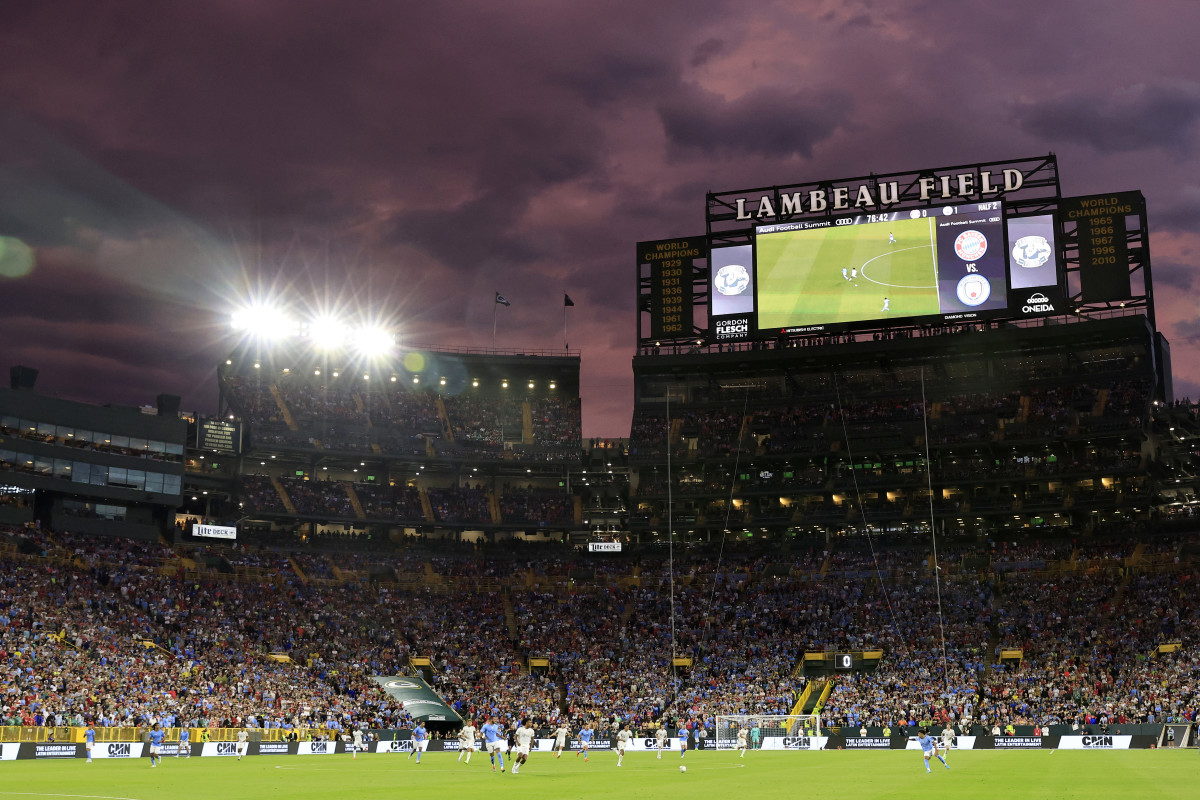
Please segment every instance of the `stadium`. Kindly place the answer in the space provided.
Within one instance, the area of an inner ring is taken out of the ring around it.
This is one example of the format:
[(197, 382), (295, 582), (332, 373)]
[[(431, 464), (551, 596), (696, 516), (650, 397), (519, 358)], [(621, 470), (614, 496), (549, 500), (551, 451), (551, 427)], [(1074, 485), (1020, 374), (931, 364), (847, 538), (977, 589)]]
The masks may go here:
[[(217, 368), (215, 412), (189, 412), (170, 394), (140, 409), (61, 401), (38, 389), (36, 366), (15, 366), (0, 399), (0, 662), (6, 665), (0, 757), (33, 793), (96, 797), (82, 765), (112, 759), (114, 795), (144, 797), (165, 787), (133, 771), (148, 762), (201, 782), (169, 785), (176, 797), (196, 795), (210, 779), (224, 793), (381, 796), (402, 779), (411, 791), (493, 791), (554, 796), (627, 794), (616, 770), (635, 771), (649, 793), (700, 780), (704, 789), (786, 788), (803, 771), (808, 791), (914, 792), (922, 731), (944, 747), (947, 792), (1001, 785), (1018, 798), (1144, 779), (1139, 753), (1075, 754), (1075, 750), (1195, 749), (1197, 737), (1200, 407), (1173, 395), (1169, 341), (1156, 327), (1145, 202), (1139, 193), (1063, 198), (1055, 157), (1046, 157), (707, 195), (704, 235), (638, 243), (635, 401), (627, 439), (583, 439), (579, 352), (397, 347), (388, 332), (327, 320), (284, 320), (258, 307), (237, 317), (243, 340)], [(498, 763), (463, 727), (493, 720), (501, 734), (527, 729), (528, 787), (481, 788)], [(1187, 783), (1184, 762), (1165, 752), (1154, 775), (1168, 794)], [(1001, 783), (1013, 764), (1037, 779), (1021, 790)], [(1095, 758), (1112, 759), (1121, 776), (1096, 775)]]

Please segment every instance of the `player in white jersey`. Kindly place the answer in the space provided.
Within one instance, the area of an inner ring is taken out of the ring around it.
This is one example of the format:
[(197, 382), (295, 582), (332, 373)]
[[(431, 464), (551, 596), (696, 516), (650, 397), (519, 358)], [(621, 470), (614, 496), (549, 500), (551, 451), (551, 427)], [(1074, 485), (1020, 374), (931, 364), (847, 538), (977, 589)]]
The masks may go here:
[(621, 766), (626, 749), (631, 747), (631, 742), (633, 737), (628, 725), (625, 725), (620, 731), (617, 736), (617, 746), (618, 760), (617, 767)]
[(249, 734), (246, 729), (242, 729), (237, 734), (236, 752), (239, 762), (248, 752), (248, 746)]
[(942, 750), (948, 752), (954, 743), (955, 739), (955, 734), (953, 728), (948, 725), (943, 728), (941, 735), (942, 743)]
[(854, 266), (851, 270), (851, 280), (853, 281), (857, 279), (858, 275), (858, 268)]
[(363, 733), (361, 728), (355, 727), (352, 733), (352, 739), (350, 747), (352, 754), (352, 759), (356, 759), (357, 753), (361, 751), (365, 752), (363, 740)]
[(466, 752), (466, 759), (464, 763), (469, 763), (472, 754), (475, 750), (476, 728), (472, 718), (460, 729), (458, 737), (459, 741), (459, 750), (458, 761), (463, 761), (463, 752)]
[(890, 311), (890, 301), (888, 297), (883, 297), (883, 303), (882, 308), (880, 313), (882, 313)]
[(516, 755), (514, 765), (512, 769), (512, 774), (518, 774), (521, 765), (526, 763), (530, 752), (532, 740), (535, 732), (528, 719), (522, 719), (519, 724), (514, 734)]
[(569, 727), (564, 723), (560, 723), (559, 727), (553, 732), (555, 740), (554, 747), (556, 754), (556, 758), (561, 758), (563, 750), (565, 749), (570, 732)]
[(740, 753), (739, 757), (744, 757), (746, 751), (748, 746), (748, 732), (745, 726), (739, 728), (736, 739), (736, 745)]
[(889, 244), (895, 244), (896, 242), (895, 235), (894, 237), (894, 232), (889, 232)]
[(662, 756), (662, 751), (667, 747), (667, 733), (665, 727), (660, 727), (656, 732), (656, 736), (657, 758), (661, 760)]

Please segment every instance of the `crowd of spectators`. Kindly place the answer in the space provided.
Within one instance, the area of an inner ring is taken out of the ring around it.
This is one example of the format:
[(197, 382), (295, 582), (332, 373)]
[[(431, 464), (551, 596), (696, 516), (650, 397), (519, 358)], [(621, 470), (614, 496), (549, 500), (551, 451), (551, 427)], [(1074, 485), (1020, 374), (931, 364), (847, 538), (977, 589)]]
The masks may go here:
[[(659, 550), (605, 561), (552, 547), (521, 545), (494, 551), (467, 543), (434, 547), (403, 542), (390, 552), (305, 551), (216, 543), (186, 550), (197, 563), (215, 555), (242, 573), (234, 582), (180, 567), (179, 551), (157, 542), (8, 528), (0, 533), (0, 663), (6, 676), (3, 703), (18, 718), (91, 719), (102, 725), (174, 724), (265, 727), (394, 727), (410, 720), (369, 678), (403, 672), (411, 654), (430, 657), (433, 687), (462, 714), (526, 714), (546, 726), (563, 717), (629, 721), (642, 728), (676, 717), (710, 724), (719, 713), (788, 713), (809, 679), (796, 668), (806, 651), (880, 651), (883, 657), (874, 671), (837, 676), (822, 714), (825, 725), (897, 725), (912, 718), (990, 724), (1195, 719), (1199, 637), (1193, 536), (949, 542), (941, 555), (947, 570), (936, 574), (926, 547), (883, 540), (873, 550), (858, 542), (688, 550), (674, 563)], [(400, 574), (441, 576), (410, 587), (393, 579)], [(1181, 644), (1173, 657), (1154, 652), (1164, 640)], [(528, 669), (530, 657), (545, 658), (549, 668)], [(383, 568), (392, 578), (365, 580)], [(487, 581), (506, 579), (503, 593)]]

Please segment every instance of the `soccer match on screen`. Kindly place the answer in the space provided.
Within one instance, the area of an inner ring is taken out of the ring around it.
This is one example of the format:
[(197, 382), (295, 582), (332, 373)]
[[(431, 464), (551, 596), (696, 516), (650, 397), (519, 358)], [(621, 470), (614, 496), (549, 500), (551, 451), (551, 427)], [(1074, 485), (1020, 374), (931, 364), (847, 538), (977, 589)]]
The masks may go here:
[(12, 0), (0, 14), (0, 415), (0, 800), (315, 800), (480, 797), (531, 800), (748, 795), (1122, 800), (1195, 796), (1200, 756), (1200, 280), (1200, 91), (1200, 5), (961, 0), (950, 10), (868, 0), (535, 2)]

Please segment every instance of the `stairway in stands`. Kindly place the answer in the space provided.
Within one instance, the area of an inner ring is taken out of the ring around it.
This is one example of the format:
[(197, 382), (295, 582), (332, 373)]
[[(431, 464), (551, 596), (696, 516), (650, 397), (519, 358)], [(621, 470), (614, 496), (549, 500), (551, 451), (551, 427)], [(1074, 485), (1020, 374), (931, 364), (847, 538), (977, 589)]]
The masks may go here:
[(286, 511), (290, 514), (295, 515), (298, 513), (294, 505), (284, 487), (278, 478), (273, 476), (270, 481), (277, 492)]
[(363, 507), (351, 481), (343, 481), (343, 486), (349, 499), (353, 509), (358, 519), (365, 519), (365, 513)]

